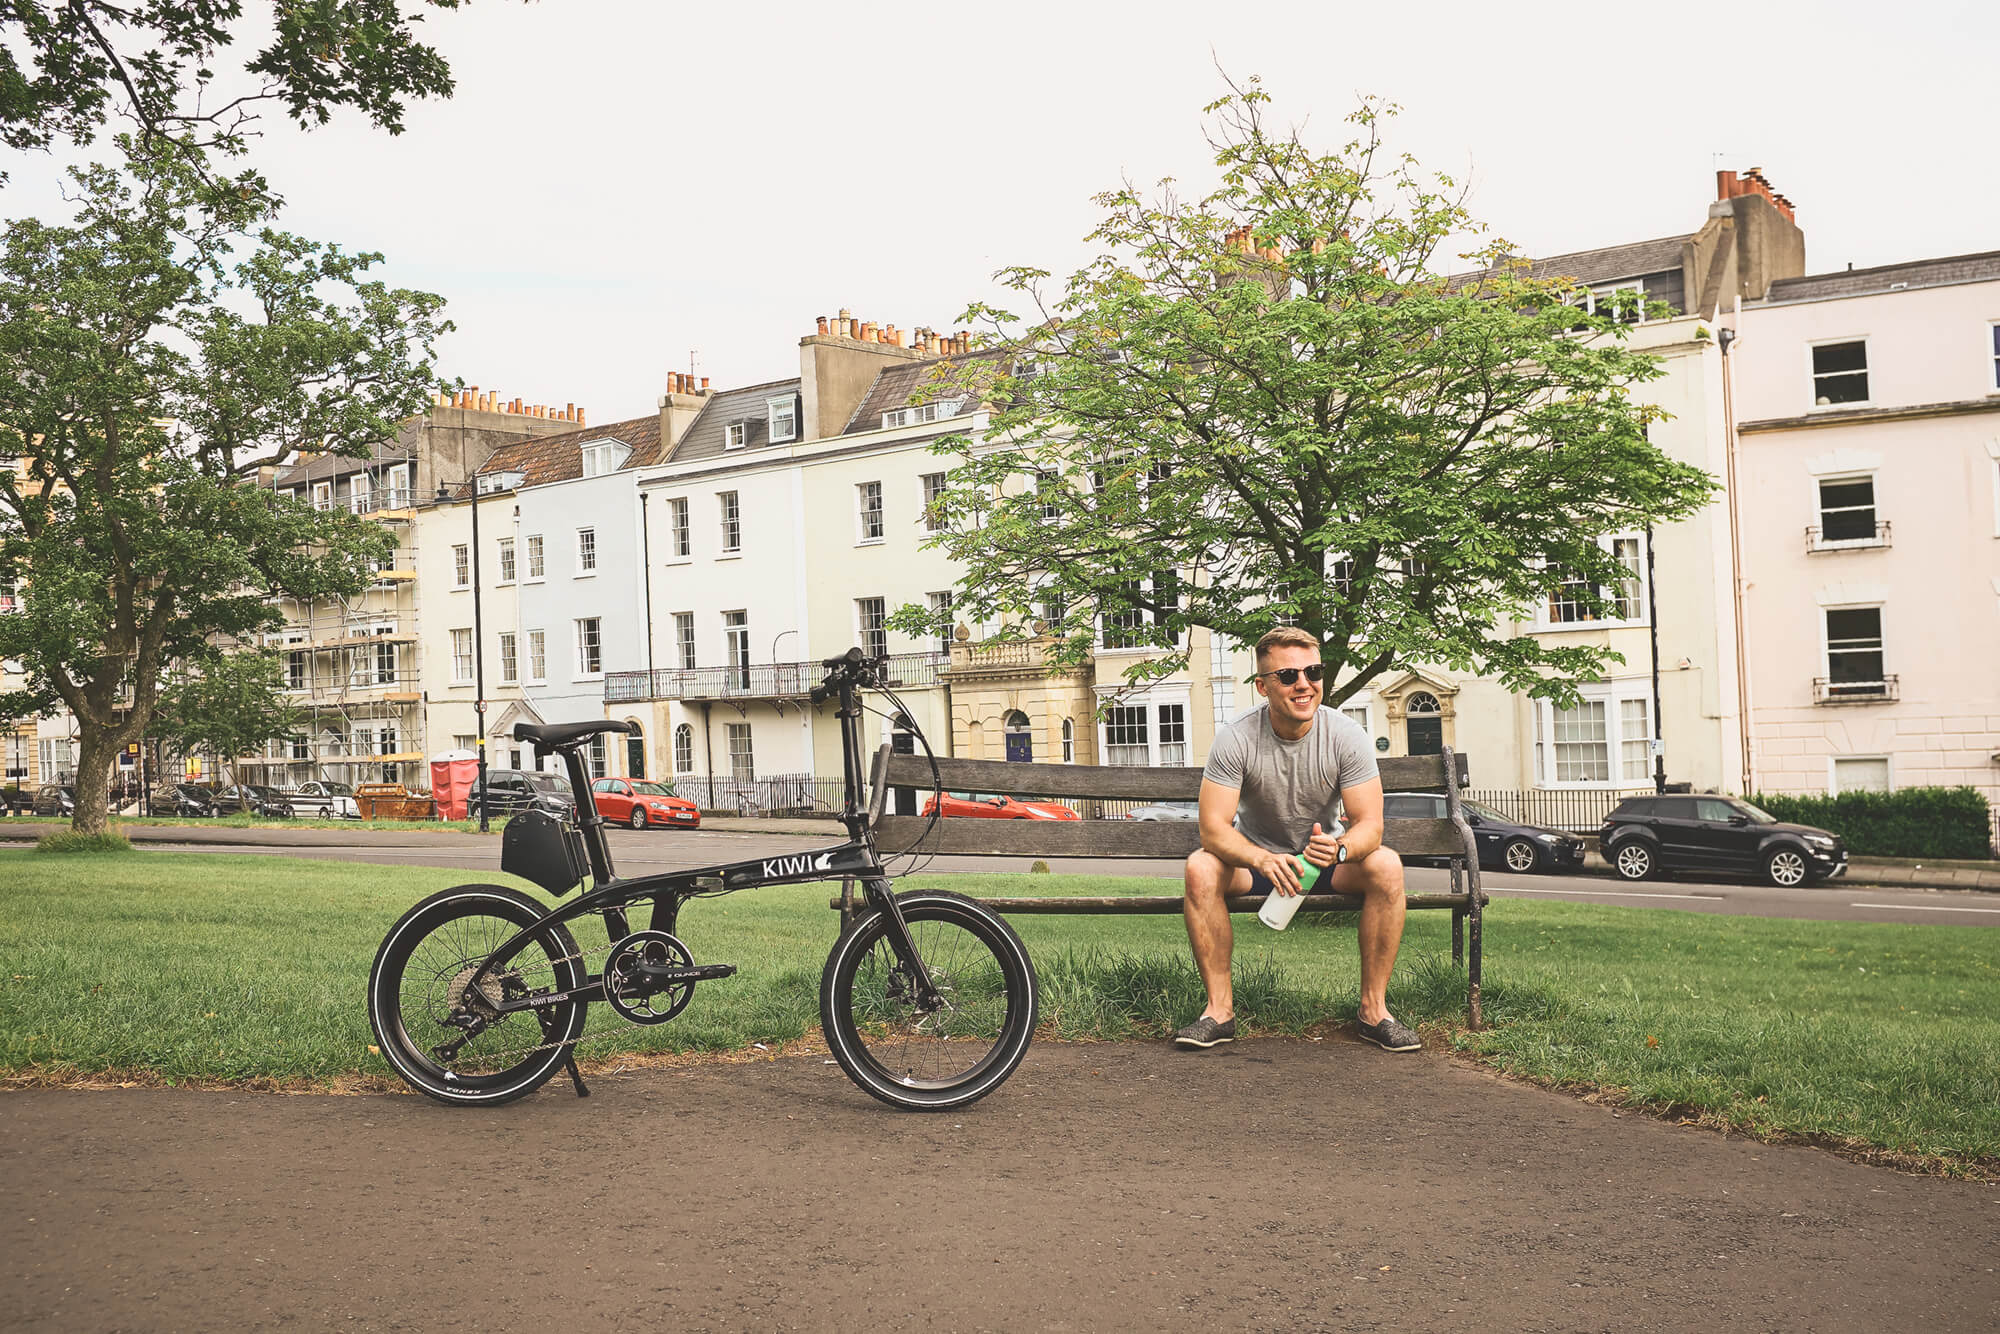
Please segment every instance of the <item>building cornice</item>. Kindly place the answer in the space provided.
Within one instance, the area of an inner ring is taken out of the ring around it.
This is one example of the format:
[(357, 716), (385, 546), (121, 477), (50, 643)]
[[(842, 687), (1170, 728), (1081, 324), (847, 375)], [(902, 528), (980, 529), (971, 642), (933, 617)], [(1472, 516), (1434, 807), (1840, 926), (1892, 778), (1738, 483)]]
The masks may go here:
[(2000, 394), (1982, 400), (1966, 400), (1892, 407), (1837, 410), (1792, 417), (1743, 422), (1738, 428), (1740, 434), (1793, 430), (1815, 429), (1851, 424), (1886, 422), (2000, 412)]

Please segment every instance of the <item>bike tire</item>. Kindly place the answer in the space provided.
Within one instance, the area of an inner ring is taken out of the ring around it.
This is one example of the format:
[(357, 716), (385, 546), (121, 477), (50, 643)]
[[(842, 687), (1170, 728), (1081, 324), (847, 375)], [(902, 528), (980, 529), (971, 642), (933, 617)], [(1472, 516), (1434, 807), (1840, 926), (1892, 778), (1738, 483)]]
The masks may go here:
[[(526, 893), (497, 885), (467, 885), (445, 890), (420, 902), (392, 927), (378, 951), (368, 982), (368, 1016), (382, 1056), (405, 1082), (430, 1097), (450, 1105), (500, 1105), (531, 1093), (560, 1069), (585, 1025), (586, 1003), (566, 1000), (533, 1012), (514, 1012), (470, 1042), (448, 1066), (426, 1042), (452, 1032), (443, 1020), (453, 1010), (449, 989), (505, 940), (539, 920), (546, 910)], [(493, 986), (569, 991), (583, 985), (587, 976), (568, 928), (556, 923), (534, 938)], [(480, 1069), (482, 1054), (550, 1044), (564, 1044), (527, 1052), (517, 1062), (495, 1057), (496, 1069)]]
[(920, 1014), (888, 940), (889, 920), (880, 909), (864, 914), (844, 933), (829, 956), (821, 981), (822, 1028), (834, 1057), (859, 1088), (883, 1102), (905, 1110), (941, 1111), (966, 1106), (993, 1091), (1017, 1069), (1032, 1039), (1038, 1012), (1038, 981), (1025, 945), (1000, 915), (973, 900), (944, 891), (916, 891), (895, 899), (926, 968), (949, 997), (945, 1013)]

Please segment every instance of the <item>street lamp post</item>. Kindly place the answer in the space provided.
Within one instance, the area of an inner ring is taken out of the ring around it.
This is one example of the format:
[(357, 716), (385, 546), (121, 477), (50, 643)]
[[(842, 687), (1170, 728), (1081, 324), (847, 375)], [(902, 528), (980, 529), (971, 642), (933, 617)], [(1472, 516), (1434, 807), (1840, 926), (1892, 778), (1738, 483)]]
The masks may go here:
[[(472, 478), (471, 503), (471, 571), (474, 617), (474, 638), (477, 787), (479, 798), (479, 828), (482, 833), (490, 832), (487, 784), (488, 772), (483, 679), (483, 633), (477, 475)], [(438, 496), (441, 501), (449, 499), (449, 488), (441, 482)]]
[(1648, 523), (1646, 532), (1648, 615), (1651, 649), (1651, 674), (1652, 680), (1654, 775), (1656, 793), (1664, 793), (1666, 786), (1663, 735), (1663, 722), (1661, 714), (1661, 686), (1655, 570), (1652, 527)]

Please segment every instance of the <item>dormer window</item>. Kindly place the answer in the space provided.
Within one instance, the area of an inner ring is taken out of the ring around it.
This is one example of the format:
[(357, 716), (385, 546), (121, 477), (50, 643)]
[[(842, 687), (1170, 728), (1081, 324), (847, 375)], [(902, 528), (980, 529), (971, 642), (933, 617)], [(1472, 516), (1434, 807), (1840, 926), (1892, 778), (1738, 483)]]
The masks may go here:
[(947, 399), (898, 409), (883, 414), (883, 429), (888, 429), (931, 422), (957, 415), (962, 399)]
[[(483, 473), (478, 476), (476, 484), (479, 494), (489, 494), (512, 489), (519, 486), (524, 479), (524, 473), (517, 471), (504, 471), (493, 473)], [(589, 470), (588, 450), (586, 452), (585, 475), (593, 475)]]
[(767, 400), (770, 432), (770, 439), (774, 442), (793, 440), (797, 435), (797, 399), (793, 394)]
[(725, 449), (739, 449), (745, 446), (747, 434), (747, 422), (740, 421), (727, 424), (725, 431)]
[(630, 455), (629, 447), (615, 440), (605, 440), (585, 445), (582, 450), (582, 476), (587, 477), (600, 476), (616, 471)]

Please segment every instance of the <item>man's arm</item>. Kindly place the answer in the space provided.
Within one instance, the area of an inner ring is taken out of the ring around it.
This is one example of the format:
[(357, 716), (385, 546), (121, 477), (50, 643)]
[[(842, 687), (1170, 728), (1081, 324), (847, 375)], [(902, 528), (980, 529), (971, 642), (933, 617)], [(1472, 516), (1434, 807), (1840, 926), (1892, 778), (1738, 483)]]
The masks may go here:
[[(1370, 855), (1382, 845), (1384, 830), (1384, 791), (1380, 776), (1341, 790), (1341, 795), (1347, 832), (1336, 842), (1347, 845), (1349, 861), (1358, 861)], [(1336, 841), (1328, 837), (1325, 863), (1308, 853), (1309, 858), (1320, 864), (1331, 864)]]
[(1242, 835), (1233, 825), (1240, 798), (1240, 790), (1205, 779), (1200, 788), (1198, 809), (1199, 829), (1203, 848), (1229, 866), (1246, 868), (1263, 875), (1282, 894), (1296, 894), (1300, 889), (1295, 859), (1265, 849)]

